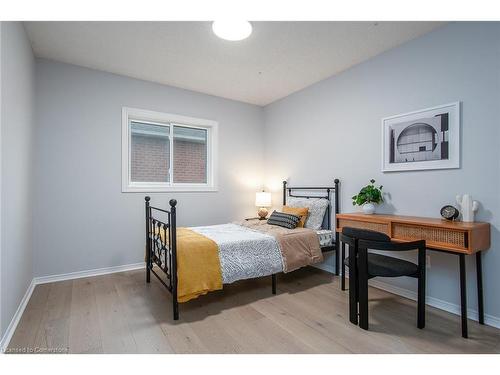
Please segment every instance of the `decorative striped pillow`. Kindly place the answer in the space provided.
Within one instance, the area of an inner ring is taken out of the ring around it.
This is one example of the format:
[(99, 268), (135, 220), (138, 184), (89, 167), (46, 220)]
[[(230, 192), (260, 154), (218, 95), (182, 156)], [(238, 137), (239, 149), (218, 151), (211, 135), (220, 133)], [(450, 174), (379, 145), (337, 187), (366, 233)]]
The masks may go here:
[(268, 220), (267, 219), (267, 224), (280, 226), (283, 227), (290, 229), (295, 229), (300, 221), (300, 217), (296, 215), (284, 213), (276, 211), (273, 211)]
[(306, 207), (310, 210), (308, 212), (309, 214), (304, 226), (304, 227), (312, 229), (317, 230), (321, 229), (324, 219), (326, 210), (329, 204), (328, 200), (323, 198), (319, 198), (289, 197), (287, 200), (287, 205), (291, 207)]

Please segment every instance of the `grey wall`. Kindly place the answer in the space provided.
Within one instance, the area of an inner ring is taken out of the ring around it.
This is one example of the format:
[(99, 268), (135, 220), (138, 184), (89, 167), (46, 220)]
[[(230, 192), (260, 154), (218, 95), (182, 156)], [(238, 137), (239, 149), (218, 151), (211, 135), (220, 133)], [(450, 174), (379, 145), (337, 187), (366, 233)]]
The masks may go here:
[(22, 299), (33, 277), (32, 224), (33, 156), (34, 104), (34, 75), (35, 63), (31, 47), (22, 24), (17, 22), (1, 22), (1, 175), (1, 289), (0, 293), (1, 303), (1, 335), (2, 337)]
[[(500, 131), (498, 111), (500, 100), (500, 23), (454, 23), (446, 26), (276, 102), (265, 108), (265, 125), (267, 185), (276, 191), (274, 201), (278, 203), (280, 180), (290, 176), (290, 182), (324, 184), (331, 183), (334, 177), (341, 178), (341, 211), (346, 212), (354, 211), (350, 198), (373, 177), (389, 192), (388, 203), (379, 208), (379, 212), (439, 217), (439, 210), (444, 204), (453, 203), (456, 193), (469, 193), (482, 203), (477, 219), (492, 222), (492, 248), (484, 254), (484, 288), (486, 313), (500, 318), (500, 299), (498, 294), (500, 259), (500, 157), (499, 153)], [(455, 170), (423, 171), (381, 174), (381, 118), (454, 101), (462, 101), (462, 167)], [(455, 304), (459, 302), (457, 257), (432, 252), (428, 281), (428, 295)], [(468, 257), (468, 293), (470, 307), (476, 308), (474, 257)], [(414, 280), (409, 279), (385, 280), (405, 289), (415, 290)]]
[(170, 197), (178, 200), (178, 221), (180, 225), (197, 225), (223, 223), (254, 213), (254, 193), (262, 186), (263, 110), (259, 107), (107, 73), (39, 59), (36, 65), (37, 122), (36, 139), (36, 177), (34, 240), (35, 263), (34, 268), (36, 276), (51, 275), (141, 262), (144, 258), (144, 193), (121, 193), (121, 108), (125, 106), (215, 120), (219, 122), (219, 166), (218, 173), (219, 191), (215, 193), (179, 193), (151, 194), (154, 204), (166, 207)]

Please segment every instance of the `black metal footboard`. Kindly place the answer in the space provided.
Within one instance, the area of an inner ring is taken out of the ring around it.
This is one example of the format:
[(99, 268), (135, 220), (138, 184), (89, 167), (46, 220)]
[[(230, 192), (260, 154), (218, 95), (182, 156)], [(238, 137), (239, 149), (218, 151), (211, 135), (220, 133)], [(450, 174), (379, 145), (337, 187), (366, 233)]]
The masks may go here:
[[(170, 211), (164, 210), (150, 205), (150, 197), (146, 195), (145, 200), (146, 228), (146, 282), (150, 284), (150, 276), (152, 272), (172, 295), (173, 305), (173, 314), (174, 320), (179, 320), (179, 307), (177, 299), (177, 263), (176, 240), (176, 206), (177, 202), (174, 198), (169, 201), (170, 207)], [(164, 275), (163, 277), (154, 270), (160, 269)]]

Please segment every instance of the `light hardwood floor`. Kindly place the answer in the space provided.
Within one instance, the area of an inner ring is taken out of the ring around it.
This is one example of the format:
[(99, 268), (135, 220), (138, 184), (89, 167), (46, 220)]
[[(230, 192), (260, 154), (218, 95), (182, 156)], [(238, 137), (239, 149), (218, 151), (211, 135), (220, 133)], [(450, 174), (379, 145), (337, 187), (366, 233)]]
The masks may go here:
[(243, 281), (225, 286), (223, 291), (212, 293), (180, 306), (180, 321), (173, 322), (170, 295), (153, 276), (150, 285), (145, 283), (144, 271), (134, 271), (40, 285), (36, 287), (8, 348), (9, 352), (43, 351), (52, 350), (73, 353), (500, 353), (500, 330), (469, 321), (469, 339), (461, 338), (459, 317), (433, 308), (427, 308), (427, 326), (423, 331), (416, 328), (416, 307), (414, 302), (374, 288), (370, 288), (370, 331), (364, 331), (348, 321), (348, 292), (342, 292), (338, 286), (338, 278), (314, 268), (307, 268), (285, 275), (278, 275), (278, 295), (272, 296), (270, 278)]

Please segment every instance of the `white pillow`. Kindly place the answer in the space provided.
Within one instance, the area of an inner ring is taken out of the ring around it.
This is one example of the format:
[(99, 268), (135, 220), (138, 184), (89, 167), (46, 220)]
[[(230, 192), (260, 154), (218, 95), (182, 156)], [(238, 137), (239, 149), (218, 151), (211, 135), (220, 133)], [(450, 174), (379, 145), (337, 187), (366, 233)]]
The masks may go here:
[(322, 225), (326, 210), (329, 204), (329, 200), (322, 198), (307, 198), (287, 197), (287, 201), (286, 205), (292, 207), (307, 207), (309, 211), (308, 217), (305, 223), (305, 227), (316, 230), (320, 229)]

